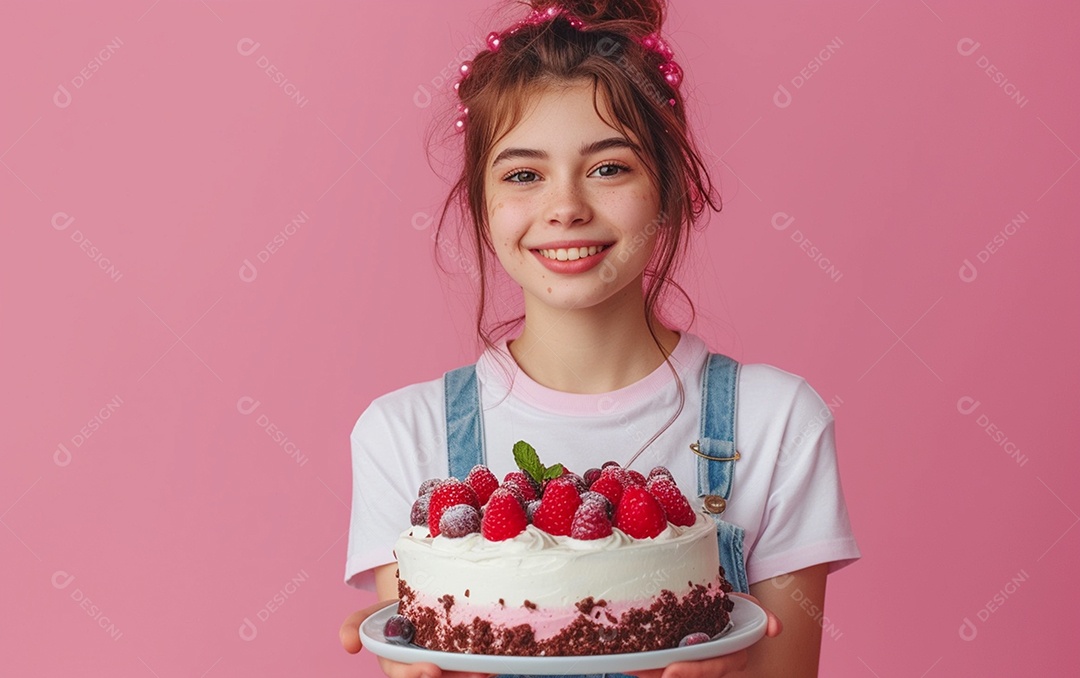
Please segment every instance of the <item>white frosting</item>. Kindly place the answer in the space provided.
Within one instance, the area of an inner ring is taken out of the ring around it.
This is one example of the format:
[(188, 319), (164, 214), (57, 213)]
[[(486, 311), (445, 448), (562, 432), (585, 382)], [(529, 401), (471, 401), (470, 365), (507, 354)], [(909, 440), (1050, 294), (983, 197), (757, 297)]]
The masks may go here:
[(492, 543), (479, 534), (453, 539), (442, 536), (431, 538), (426, 526), (413, 527), (402, 533), (395, 546), (400, 577), (418, 594), (435, 598), (444, 594), (463, 596), (467, 590), (469, 604), (496, 604), (502, 599), (507, 607), (519, 607), (526, 599), (542, 608), (569, 606), (589, 596), (611, 602), (648, 600), (665, 588), (680, 596), (693, 585), (718, 582), (719, 561), (714, 520), (700, 513), (694, 525), (685, 527), (670, 525), (654, 539), (634, 539), (617, 529), (608, 537), (588, 541), (549, 535), (531, 525), (521, 534), (510, 540)]

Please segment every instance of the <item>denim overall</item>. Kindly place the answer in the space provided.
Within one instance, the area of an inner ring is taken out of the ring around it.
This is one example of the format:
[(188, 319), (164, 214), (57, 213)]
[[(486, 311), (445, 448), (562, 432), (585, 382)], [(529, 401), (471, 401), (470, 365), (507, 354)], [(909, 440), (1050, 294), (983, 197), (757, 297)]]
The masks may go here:
[[(697, 473), (698, 496), (704, 499), (706, 509), (717, 525), (720, 562), (728, 579), (735, 591), (749, 593), (743, 548), (744, 529), (719, 518), (732, 491), (734, 466), (739, 457), (734, 445), (737, 384), (739, 363), (723, 354), (709, 354), (703, 388), (700, 438), (692, 448), (698, 456)], [(463, 480), (475, 465), (485, 463), (483, 423), (475, 365), (469, 365), (447, 372), (444, 377), (447, 441), (450, 476)], [(568, 678), (602, 678), (598, 673), (590, 676), (572, 676)], [(602, 674), (608, 678), (620, 678), (626, 674)]]

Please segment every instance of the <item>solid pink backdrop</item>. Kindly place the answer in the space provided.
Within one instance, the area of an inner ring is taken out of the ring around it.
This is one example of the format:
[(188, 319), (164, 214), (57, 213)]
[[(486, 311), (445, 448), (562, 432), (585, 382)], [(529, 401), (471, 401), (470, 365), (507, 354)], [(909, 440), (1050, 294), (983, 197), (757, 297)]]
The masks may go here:
[[(371, 398), (475, 359), (467, 279), (436, 273), (429, 223), (447, 187), (429, 168), (422, 139), (439, 106), (423, 107), (423, 94), (476, 50), (492, 26), (487, 2), (246, 3), (147, 1), (120, 3), (8, 3), (0, 29), (3, 117), (0, 127), (0, 215), (9, 236), (2, 276), (4, 414), (10, 438), (0, 485), (3, 566), (0, 674), (66, 676), (374, 675), (374, 658), (341, 651), (336, 629), (346, 614), (374, 600), (342, 584), (350, 497), (349, 430)], [(1078, 126), (1076, 3), (829, 2), (819, 5), (675, 0), (666, 32), (688, 74), (685, 86), (702, 147), (726, 203), (697, 240), (684, 280), (700, 311), (696, 330), (716, 350), (804, 375), (835, 411), (844, 487), (864, 559), (829, 579), (823, 676), (1064, 675), (1080, 660), (1074, 634), (1080, 548), (1078, 424)]]

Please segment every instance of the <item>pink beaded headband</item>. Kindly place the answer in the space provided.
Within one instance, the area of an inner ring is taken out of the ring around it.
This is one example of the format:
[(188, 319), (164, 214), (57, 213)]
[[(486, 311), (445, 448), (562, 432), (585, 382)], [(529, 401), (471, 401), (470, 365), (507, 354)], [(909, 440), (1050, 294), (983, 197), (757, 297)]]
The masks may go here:
[[(583, 20), (561, 6), (554, 5), (543, 9), (534, 9), (530, 14), (503, 33), (491, 32), (487, 37), (487, 44), (490, 51), (494, 52), (498, 50), (502, 42), (503, 35), (512, 35), (525, 26), (539, 24), (553, 20), (561, 14), (573, 28), (584, 31), (587, 27)], [(676, 91), (683, 80), (683, 71), (674, 60), (673, 51), (660, 36), (659, 32), (653, 32), (638, 41), (643, 47), (660, 55), (664, 61), (658, 66), (665, 80)], [(459, 115), (454, 123), (455, 130), (460, 131), (464, 129), (468, 114), (468, 107), (458, 103)], [(461, 76), (453, 86), (456, 92), (471, 72), (471, 61), (466, 61), (460, 67)], [(676, 103), (675, 98), (668, 98), (667, 103), (673, 107)], [(611, 49), (605, 51), (609, 55), (616, 47), (612, 42)]]

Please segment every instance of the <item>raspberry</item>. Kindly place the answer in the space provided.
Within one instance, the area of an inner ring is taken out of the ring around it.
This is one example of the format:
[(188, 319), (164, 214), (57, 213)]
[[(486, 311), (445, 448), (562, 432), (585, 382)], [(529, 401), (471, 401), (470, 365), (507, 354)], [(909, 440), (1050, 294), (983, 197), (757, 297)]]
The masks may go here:
[(583, 477), (586, 483), (590, 487), (600, 476), (601, 470), (597, 468), (589, 468), (585, 473)]
[(611, 466), (602, 469), (601, 475), (601, 479), (608, 477), (616, 479), (624, 488), (633, 483), (628, 471), (618, 466)]
[(493, 492), (485, 508), (481, 522), (481, 532), (484, 538), (493, 541), (501, 541), (512, 538), (524, 531), (527, 525), (526, 514), (520, 503), (510, 490), (500, 487)]
[(603, 538), (612, 534), (612, 527), (605, 506), (598, 501), (586, 501), (576, 510), (571, 524), (570, 535), (573, 539), (586, 540), (591, 540)]
[(625, 488), (623, 496), (617, 507), (613, 525), (635, 539), (654, 538), (662, 532), (667, 525), (667, 520), (662, 506), (645, 488), (635, 485)]
[(642, 486), (646, 486), (646, 478), (639, 472), (635, 470), (626, 470), (631, 483)]
[(579, 494), (589, 491), (588, 485), (582, 477), (573, 473), (565, 473), (557, 479), (558, 480), (565, 478), (566, 479), (573, 483)]
[(421, 484), (419, 489), (418, 496), (423, 496), (431, 493), (440, 483), (445, 481), (442, 479), (428, 479)]
[(581, 495), (582, 502), (583, 504), (591, 502), (598, 503), (603, 507), (609, 519), (612, 517), (614, 510), (614, 505), (607, 497), (600, 493), (590, 490)]
[(454, 478), (442, 482), (432, 493), (428, 513), (428, 521), (429, 531), (432, 537), (437, 537), (440, 533), (439, 523), (444, 511), (451, 506), (462, 504), (467, 504), (478, 510), (481, 508), (474, 489)]
[(413, 504), (410, 517), (412, 526), (426, 525), (428, 522), (428, 513), (430, 501), (430, 494), (422, 494)]
[(686, 636), (680, 641), (679, 646), (680, 647), (695, 645), (709, 641), (711, 638), (708, 634), (701, 632), (696, 632)]
[(615, 466), (613, 467), (617, 467), (621, 466), (617, 463), (619, 462), (611, 461), (607, 461), (602, 464), (602, 469), (605, 468)]
[(480, 511), (468, 504), (459, 504), (446, 508), (439, 521), (440, 533), (444, 536), (450, 538), (459, 538), (480, 531), (481, 525)]
[(465, 483), (469, 485), (476, 493), (479, 501), (481, 505), (485, 505), (492, 493), (499, 485), (498, 480), (486, 466), (480, 465), (475, 465), (466, 478)]
[(687, 499), (674, 483), (662, 475), (658, 475), (649, 481), (647, 487), (648, 492), (657, 499), (664, 511), (667, 520), (676, 526), (689, 526), (695, 524), (696, 516)]
[(615, 478), (611, 476), (606, 477), (602, 475), (597, 481), (592, 484), (590, 490), (604, 496), (611, 502), (613, 506), (617, 507), (620, 502), (624, 492), (623, 485)]
[(539, 499), (528, 502), (525, 506), (526, 516), (529, 523), (532, 523), (536, 511), (539, 507), (541, 503)]
[(673, 477), (668, 469), (662, 466), (657, 466), (652, 469), (649, 474), (648, 477), (649, 480), (657, 476), (665, 476), (673, 482), (675, 482)]
[(535, 513), (533, 523), (537, 528), (556, 536), (565, 536), (569, 535), (573, 518), (576, 511), (581, 504), (581, 499), (574, 484), (570, 481), (561, 481), (557, 480), (549, 483), (539, 506)]
[(528, 478), (524, 472), (518, 471), (508, 473), (503, 480), (503, 485), (513, 485), (519, 492), (523, 501), (527, 502), (539, 498), (539, 493), (532, 481)]
[(405, 617), (401, 615), (392, 615), (385, 623), (383, 632), (384, 636), (388, 642), (396, 644), (409, 644), (413, 638), (415, 633), (415, 629), (412, 623)]

